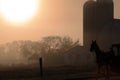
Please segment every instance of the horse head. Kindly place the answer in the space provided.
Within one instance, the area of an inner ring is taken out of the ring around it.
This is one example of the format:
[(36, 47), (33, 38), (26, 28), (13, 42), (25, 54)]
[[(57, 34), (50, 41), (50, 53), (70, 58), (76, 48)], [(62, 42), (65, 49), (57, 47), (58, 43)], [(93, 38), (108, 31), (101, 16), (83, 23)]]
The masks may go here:
[(96, 40), (94, 42), (93, 39), (90, 47), (90, 52), (93, 52), (95, 49), (97, 45)]

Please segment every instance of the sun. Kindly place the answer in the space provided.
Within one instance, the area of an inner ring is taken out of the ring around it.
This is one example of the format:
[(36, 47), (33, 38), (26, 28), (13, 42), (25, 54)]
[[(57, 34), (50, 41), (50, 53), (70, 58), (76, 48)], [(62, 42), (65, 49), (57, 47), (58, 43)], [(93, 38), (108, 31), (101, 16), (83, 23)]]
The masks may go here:
[(3, 18), (8, 21), (12, 23), (23, 23), (28, 21), (32, 19), (37, 13), (39, 6), (40, 0), (0, 0), (0, 16), (1, 14)]

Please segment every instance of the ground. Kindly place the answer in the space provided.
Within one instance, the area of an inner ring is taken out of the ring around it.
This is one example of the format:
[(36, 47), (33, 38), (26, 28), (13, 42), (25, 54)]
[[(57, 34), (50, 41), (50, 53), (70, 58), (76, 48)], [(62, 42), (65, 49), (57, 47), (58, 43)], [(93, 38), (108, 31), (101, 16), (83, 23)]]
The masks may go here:
[[(42, 79), (40, 76), (40, 72), (39, 68), (27, 69), (16, 69), (10, 70), (8, 71), (9, 70), (3, 71), (1, 69), (0, 74), (0, 80), (95, 80), (96, 73), (95, 75), (95, 69), (89, 69), (87, 70), (81, 69), (78, 67), (65, 67), (60, 68), (44, 68), (44, 75)], [(112, 73), (110, 79), (111, 80), (120, 80), (120, 74)], [(104, 80), (104, 76), (102, 75), (100, 75), (99, 80)]]

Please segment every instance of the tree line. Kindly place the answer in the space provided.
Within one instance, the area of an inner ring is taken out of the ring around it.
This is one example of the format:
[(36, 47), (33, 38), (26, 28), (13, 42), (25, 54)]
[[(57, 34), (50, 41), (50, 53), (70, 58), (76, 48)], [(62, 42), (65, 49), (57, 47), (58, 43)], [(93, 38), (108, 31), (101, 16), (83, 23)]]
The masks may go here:
[(32, 41), (28, 40), (24, 41), (23, 40), (17, 41), (13, 41), (13, 42), (0, 45), (0, 57), (6, 57), (2, 55), (8, 54), (6, 55), (11, 55), (11, 58), (13, 55), (13, 58), (18, 57), (21, 59), (31, 62), (31, 61), (38, 60), (38, 58), (39, 58), (45, 55), (50, 54), (48, 55), (53, 54), (62, 54), (66, 51), (77, 45), (81, 45), (79, 44), (79, 40), (74, 41), (71, 37), (67, 36), (62, 37), (58, 36), (46, 36), (48, 37), (44, 37), (40, 40), (38, 41)]

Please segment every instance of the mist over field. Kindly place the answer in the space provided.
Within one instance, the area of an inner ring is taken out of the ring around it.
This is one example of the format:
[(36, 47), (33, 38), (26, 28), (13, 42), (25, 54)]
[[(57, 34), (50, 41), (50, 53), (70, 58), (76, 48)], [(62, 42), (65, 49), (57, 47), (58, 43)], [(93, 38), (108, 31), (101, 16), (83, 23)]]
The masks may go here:
[[(28, 40), (24, 41), (22, 40), (18, 41), (14, 41), (10, 43), (2, 44), (0, 46), (0, 64), (1, 66), (16, 67), (14, 66), (18, 67), (26, 65), (34, 64), (34, 66), (39, 66), (39, 58), (41, 57), (43, 58), (43, 62), (45, 66), (45, 67), (50, 66), (72, 66), (76, 64), (76, 63), (80, 63), (80, 64), (77, 65), (81, 65), (81, 63), (88, 62), (85, 59), (88, 56), (90, 59), (89, 55), (92, 55), (90, 54), (84, 54), (83, 56), (84, 50), (80, 49), (83, 47), (79, 44), (79, 40), (74, 41), (73, 39), (67, 36), (63, 37), (57, 36), (47, 36), (49, 37), (45, 37), (41, 40), (37, 41), (32, 41)], [(83, 58), (84, 58), (84, 60), (82, 60)], [(79, 57), (81, 58), (76, 58)]]

